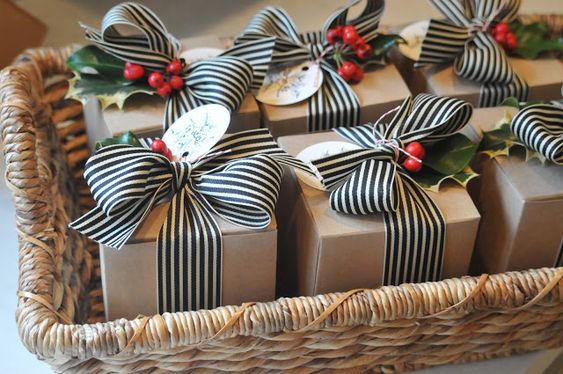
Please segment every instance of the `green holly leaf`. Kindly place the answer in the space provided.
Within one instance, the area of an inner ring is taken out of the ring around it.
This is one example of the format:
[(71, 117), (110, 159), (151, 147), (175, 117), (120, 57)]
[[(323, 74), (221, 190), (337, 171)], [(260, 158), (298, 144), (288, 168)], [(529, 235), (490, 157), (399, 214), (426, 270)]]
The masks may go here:
[(438, 192), (443, 182), (450, 180), (466, 188), (469, 181), (478, 176), (468, 165), (463, 170), (455, 174), (445, 175), (435, 171), (429, 168), (425, 167), (418, 173), (413, 176), (413, 179), (423, 188), (434, 192)]
[(85, 104), (92, 97), (97, 97), (100, 101), (100, 106), (104, 109), (115, 103), (121, 110), (126, 99), (132, 95), (142, 93), (151, 95), (156, 92), (145, 82), (138, 81), (136, 82), (117, 80), (110, 80), (98, 74), (83, 74), (75, 73), (75, 77), (69, 80), (69, 90), (66, 97), (72, 99), (78, 100)]
[(142, 146), (138, 139), (133, 132), (129, 131), (130, 132), (125, 133), (118, 137), (113, 138), (109, 138), (96, 142), (95, 149), (97, 150), (105, 146), (117, 144), (128, 144), (137, 147), (142, 147)]
[(427, 148), (426, 156), (423, 163), (427, 167), (443, 175), (453, 175), (464, 170), (474, 156), (477, 150), (477, 145), (472, 142), (463, 134), (457, 133)]
[(519, 141), (515, 134), (511, 131), (510, 126), (511, 118), (506, 112), (504, 117), (498, 121), (498, 122), (494, 130), (483, 132), (483, 137), (479, 145), (478, 152), (487, 154), (489, 157), (493, 158), (502, 155), (507, 156), (511, 147), (515, 144), (519, 144)]
[(67, 66), (74, 71), (83, 74), (98, 74), (112, 81), (117, 82), (130, 83), (123, 76), (123, 72), (125, 63), (121, 60), (105, 52), (93, 45), (89, 45), (79, 49), (69, 56), (66, 62)]
[(535, 59), (542, 53), (552, 51), (563, 51), (563, 37), (560, 35), (550, 39), (548, 36), (551, 30), (546, 22), (536, 22), (528, 24), (524, 24), (519, 20), (515, 20), (510, 26), (511, 31), (513, 31), (518, 40), (517, 46), (513, 53), (527, 59)]
[[(388, 64), (387, 55), (390, 49), (397, 43), (406, 42), (400, 35), (394, 34), (379, 34), (369, 42), (373, 49), (373, 55), (369, 59), (364, 65), (366, 66), (375, 65), (384, 65)], [(364, 62), (356, 59), (358, 63), (362, 64)]]
[(533, 105), (544, 103), (545, 102), (539, 101), (535, 101), (521, 102), (520, 103), (516, 97), (511, 96), (506, 98), (505, 98), (503, 102), (499, 105), (501, 106), (505, 106), (512, 107), (519, 109), (519, 110), (527, 107)]

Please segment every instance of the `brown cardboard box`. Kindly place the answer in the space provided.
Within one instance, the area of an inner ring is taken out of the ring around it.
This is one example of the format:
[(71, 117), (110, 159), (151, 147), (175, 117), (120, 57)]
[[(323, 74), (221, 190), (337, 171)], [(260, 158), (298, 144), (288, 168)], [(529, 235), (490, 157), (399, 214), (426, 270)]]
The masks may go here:
[[(470, 102), (475, 106), (479, 106), (480, 84), (455, 75), (451, 64), (414, 69), (414, 62), (401, 54), (395, 47), (391, 54), (391, 59), (400, 71), (401, 75), (409, 87), (413, 95), (423, 92), (427, 92), (442, 96), (455, 97)], [(556, 58), (542, 58), (535, 60), (529, 60), (518, 58), (510, 58), (510, 62), (516, 73), (529, 84), (529, 101), (560, 99), (563, 80), (563, 64)]]
[[(162, 123), (165, 105), (165, 101), (157, 95), (137, 95), (127, 100), (122, 110), (113, 105), (102, 112), (98, 100), (94, 99), (89, 101), (85, 108), (85, 119), (91, 150), (97, 140), (120, 135), (128, 131), (132, 131), (137, 135), (147, 137), (161, 137), (163, 130)], [(259, 128), (261, 119), (260, 111), (257, 103), (252, 94), (248, 93), (241, 104), (238, 111), (232, 115), (228, 132), (235, 132)], [(218, 48), (227, 48), (230, 43), (230, 39), (215, 37), (198, 37), (181, 39), (182, 49), (187, 49), (203, 47)]]
[[(482, 174), (477, 183), (478, 188), (472, 194), (482, 216), (476, 246), (476, 254), (485, 271), (494, 273), (515, 270), (553, 266), (563, 243), (563, 167), (550, 163), (542, 164), (536, 159), (526, 162), (521, 152), (512, 152), (509, 158), (503, 156), (492, 159), (480, 157), (473, 167)], [(498, 121), (507, 113), (513, 116), (518, 111), (514, 108), (500, 107), (476, 109), (470, 123), (476, 134), (494, 129)]]
[(1, 44), (0, 55), (0, 69), (5, 66), (9, 65), (15, 58), (27, 48), (39, 46), (42, 42), (46, 34), (47, 30), (46, 26), (41, 22), (26, 12), (9, 0), (0, 0), (0, 13), (2, 21), (0, 24), (0, 40)]
[[(410, 95), (409, 91), (396, 68), (390, 64), (388, 65), (366, 73), (362, 81), (358, 84), (352, 86), (361, 104), (360, 119), (361, 123), (374, 122), (383, 114), (389, 110), (401, 104), (404, 98)], [(270, 130), (271, 134), (275, 137), (305, 133), (308, 131), (307, 126), (307, 117), (308, 105), (306, 100), (296, 104), (285, 106), (276, 106), (260, 103), (260, 107), (262, 111), (264, 124)]]
[[(106, 318), (112, 320), (119, 318), (135, 318), (138, 314), (151, 315), (157, 313), (156, 266), (156, 239), (161, 225), (165, 218), (168, 204), (162, 204), (154, 209), (144, 221), (129, 242), (119, 251), (100, 244), (100, 254), (103, 292)], [(253, 301), (270, 301), (275, 299), (275, 280), (277, 245), (277, 232), (275, 219), (265, 230), (251, 230), (239, 227), (217, 218), (223, 236), (223, 270), (222, 299), (223, 305), (239, 305), (244, 302)]]
[[(333, 211), (330, 207), (328, 193), (311, 187), (299, 180), (293, 172), (286, 170), (278, 206), (278, 218), (280, 237), (279, 265), (278, 270), (279, 294), (290, 294), (309, 295), (339, 291), (345, 291), (356, 288), (373, 288), (381, 285), (383, 273), (385, 235), (383, 218), (381, 214), (362, 216), (347, 215)], [(461, 186), (445, 185), (439, 193), (428, 193), (436, 201), (446, 219), (447, 233), (443, 272), (444, 279), (467, 274), (479, 222), (479, 215), (468, 194)], [(281, 137), (278, 142), (289, 154), (296, 155), (303, 149), (313, 144), (326, 141), (345, 141), (333, 131), (296, 136)]]

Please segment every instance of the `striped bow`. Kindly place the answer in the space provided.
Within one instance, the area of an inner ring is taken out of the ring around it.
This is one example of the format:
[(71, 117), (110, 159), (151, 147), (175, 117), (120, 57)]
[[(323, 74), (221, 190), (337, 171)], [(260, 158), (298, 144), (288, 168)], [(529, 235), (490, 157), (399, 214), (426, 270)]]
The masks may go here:
[(121, 248), (156, 204), (163, 199), (171, 195), (171, 201), (166, 218), (160, 230), (157, 240), (158, 312), (190, 310), (216, 307), (221, 303), (222, 265), (222, 237), (215, 215), (235, 224), (251, 229), (265, 228), (270, 224), (280, 186), (282, 171), (281, 164), (296, 167), (310, 173), (309, 168), (286, 153), (278, 146), (266, 129), (258, 129), (227, 135), (212, 148), (208, 153), (193, 164), (186, 162), (170, 162), (166, 157), (143, 148), (126, 145), (113, 145), (101, 148), (87, 162), (84, 175), (98, 206), (69, 225), (95, 241), (114, 248)]
[(528, 86), (513, 70), (503, 49), (488, 32), (489, 27), (499, 21), (510, 22), (515, 19), (521, 2), (520, 0), (429, 0), (432, 5), (446, 17), (448, 21), (438, 20), (430, 20), (429, 28), (423, 41), (421, 53), (414, 67), (419, 67), (453, 61), (454, 73), (464, 78), (481, 83), (479, 105), (481, 107), (497, 106), (507, 97), (514, 96), (526, 102), (528, 94)]
[(512, 131), (522, 142), (525, 146), (538, 152), (548, 160), (553, 162), (559, 165), (563, 165), (563, 108), (558, 106), (547, 104), (535, 104), (527, 107), (521, 110), (513, 119), (510, 126)]
[(443, 251), (445, 240), (445, 221), (437, 205), (399, 164), (400, 150), (410, 142), (418, 141), (424, 144), (431, 144), (448, 137), (466, 125), (472, 115), (472, 105), (458, 99), (422, 94), (413, 99), (409, 97), (403, 103), (390, 123), (375, 127), (371, 125), (334, 129), (340, 135), (364, 148), (350, 151), (313, 161), (313, 165), (318, 169), (324, 186), (331, 191), (330, 202), (332, 209), (343, 213), (364, 215), (381, 211), (384, 216), (386, 237), (385, 252), (384, 284), (398, 284), (404, 282), (417, 282), (437, 280), (441, 278)]
[(323, 83), (316, 93), (308, 99), (308, 131), (316, 131), (331, 128), (335, 126), (353, 126), (359, 123), (360, 103), (351, 86), (339, 76), (333, 66), (321, 58), (323, 52), (329, 45), (326, 41), (325, 35), (327, 30), (338, 25), (350, 24), (355, 26), (360, 36), (368, 43), (377, 36), (377, 28), (384, 9), (384, 0), (367, 0), (364, 9), (357, 18), (348, 21), (348, 10), (361, 1), (356, 0), (335, 12), (328, 18), (321, 32), (299, 33), (295, 25), (287, 13), (282, 9), (275, 7), (267, 7), (259, 11), (252, 19), (246, 28), (235, 40), (235, 46), (229, 50), (229, 55), (242, 57), (250, 62), (254, 69), (254, 76), (253, 89), (259, 89), (263, 82), (268, 68), (272, 65), (283, 63), (298, 63), (308, 60), (319, 61), (324, 76)]
[[(146, 6), (129, 1), (115, 6), (108, 11), (103, 18), (101, 31), (82, 24), (87, 39), (104, 51), (126, 62), (131, 62), (142, 66), (148, 70), (163, 72), (168, 64), (179, 57), (179, 42), (171, 35), (158, 17)], [(221, 56), (206, 60), (195, 62), (184, 68), (180, 76), (184, 81), (184, 89), (177, 91), (173, 91), (167, 98), (163, 123), (165, 131), (180, 116), (190, 110), (201, 105), (214, 103), (221, 104), (233, 112), (237, 110), (250, 86), (253, 76), (252, 68), (246, 60), (231, 56)]]

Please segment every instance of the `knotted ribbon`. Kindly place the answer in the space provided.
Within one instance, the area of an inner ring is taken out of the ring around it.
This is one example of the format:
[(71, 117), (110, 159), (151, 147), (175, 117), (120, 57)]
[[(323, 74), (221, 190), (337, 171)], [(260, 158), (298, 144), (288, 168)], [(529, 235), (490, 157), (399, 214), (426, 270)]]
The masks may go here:
[(157, 203), (163, 199), (172, 196), (168, 211), (157, 238), (157, 249), (158, 305), (159, 313), (217, 307), (221, 302), (222, 268), (222, 238), (215, 214), (236, 225), (251, 229), (265, 228), (270, 224), (280, 187), (282, 172), (281, 163), (312, 173), (309, 168), (289, 155), (279, 147), (265, 128), (227, 135), (204, 156), (194, 163), (184, 162), (170, 162), (166, 157), (144, 148), (127, 145), (113, 145), (101, 148), (88, 161), (85, 167), (84, 176), (98, 206), (69, 225), (95, 241), (114, 248), (121, 248)]
[(447, 20), (431, 20), (426, 34), (423, 40), (421, 54), (414, 67), (419, 67), (453, 61), (453, 67), (456, 75), (476, 82), (481, 83), (479, 106), (486, 107), (498, 105), (507, 97), (512, 96), (516, 97), (521, 101), (526, 101), (528, 94), (528, 86), (513, 70), (503, 49), (487, 31), (498, 21), (510, 22), (515, 19), (521, 2), (520, 0), (429, 0), (432, 5), (445, 16)]
[[(171, 35), (158, 17), (146, 6), (131, 2), (125, 2), (112, 7), (104, 16), (100, 30), (84, 25), (85, 37), (102, 50), (126, 62), (130, 62), (143, 66), (146, 70), (163, 72), (169, 62), (179, 58), (179, 42)], [(226, 55), (195, 62), (185, 66), (180, 76), (184, 81), (184, 88), (167, 95), (163, 125), (165, 130), (180, 116), (190, 110), (201, 105), (214, 103), (223, 105), (231, 111), (236, 111), (243, 99), (251, 84), (253, 76), (252, 66), (241, 58)]]
[(326, 31), (338, 25), (350, 24), (355, 26), (359, 35), (368, 43), (377, 36), (377, 28), (384, 9), (384, 0), (366, 0), (364, 9), (356, 19), (348, 20), (348, 10), (361, 1), (356, 0), (335, 12), (328, 18), (321, 32), (299, 33), (295, 25), (285, 10), (275, 7), (266, 7), (258, 12), (235, 41), (235, 46), (228, 51), (230, 55), (242, 57), (250, 62), (254, 69), (253, 89), (258, 89), (262, 84), (268, 68), (273, 65), (285, 63), (298, 63), (308, 60), (319, 62), (323, 76), (323, 83), (316, 93), (308, 99), (308, 114), (307, 118), (309, 131), (316, 131), (331, 128), (335, 126), (353, 126), (359, 123), (360, 103), (351, 86), (338, 75), (334, 67), (323, 58), (323, 52), (330, 46), (325, 39)]
[(403, 149), (409, 143), (415, 141), (428, 145), (451, 136), (467, 124), (472, 114), (472, 105), (458, 99), (422, 94), (413, 99), (409, 97), (402, 104), (390, 123), (373, 126), (369, 124), (350, 128), (334, 129), (337, 133), (364, 148), (326, 157), (312, 162), (320, 174), (324, 186), (330, 191), (330, 206), (337, 212), (364, 215), (377, 212), (383, 212), (385, 226), (385, 251), (384, 284), (431, 281), (440, 279), (445, 241), (445, 221), (437, 205), (430, 197), (409, 175), (399, 164), (400, 153), (397, 149)]

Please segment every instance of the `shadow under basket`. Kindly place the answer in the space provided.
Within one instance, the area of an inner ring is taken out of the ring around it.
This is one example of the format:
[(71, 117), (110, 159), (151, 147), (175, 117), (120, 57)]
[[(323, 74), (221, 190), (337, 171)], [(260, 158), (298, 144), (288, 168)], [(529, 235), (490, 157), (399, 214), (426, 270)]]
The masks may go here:
[(65, 99), (69, 73), (64, 61), (71, 51), (70, 47), (61, 49), (30, 49), (0, 73), (0, 116), (4, 152), (7, 165), (6, 181), (13, 194), (19, 243), (19, 281), (17, 323), (22, 341), (29, 350), (57, 371), (101, 372), (200, 371), (259, 371), (293, 370), (306, 373), (339, 368), (348, 372), (372, 371), (377, 372), (407, 371), (428, 366), (471, 361), (563, 345), (563, 268), (547, 268), (477, 277), (465, 277), (430, 283), (409, 284), (307, 297), (283, 298), (267, 303), (250, 303), (194, 312), (169, 313), (126, 320), (104, 321), (97, 245), (67, 228), (69, 222), (94, 205), (81, 174), (89, 153), (80, 103)]

